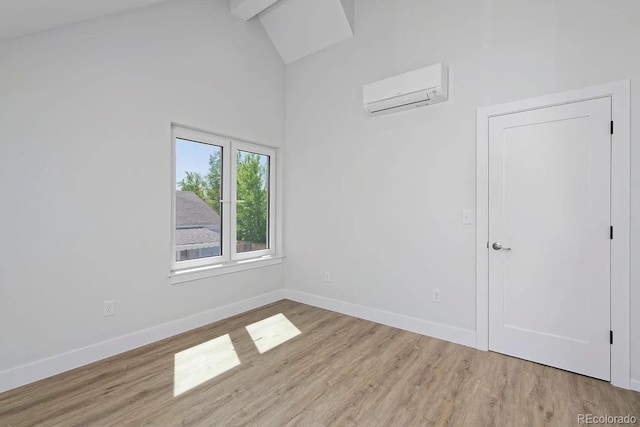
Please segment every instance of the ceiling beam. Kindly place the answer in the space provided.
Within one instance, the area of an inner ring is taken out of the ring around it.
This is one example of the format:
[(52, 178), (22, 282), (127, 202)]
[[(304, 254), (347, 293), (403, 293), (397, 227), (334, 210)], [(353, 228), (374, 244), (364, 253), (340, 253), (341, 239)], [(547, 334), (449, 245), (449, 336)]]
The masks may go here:
[(279, 0), (230, 0), (231, 13), (243, 20), (247, 21), (266, 9), (278, 1)]
[(354, 4), (353, 0), (282, 0), (258, 15), (259, 19), (285, 63), (288, 64), (308, 55), (354, 36), (353, 21)]

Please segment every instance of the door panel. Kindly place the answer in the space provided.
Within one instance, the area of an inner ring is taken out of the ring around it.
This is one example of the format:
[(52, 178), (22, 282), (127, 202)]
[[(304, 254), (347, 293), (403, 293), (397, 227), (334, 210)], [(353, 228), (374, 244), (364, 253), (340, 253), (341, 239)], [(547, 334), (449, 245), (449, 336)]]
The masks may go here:
[(609, 335), (610, 323), (610, 165), (611, 141), (609, 127), (611, 112), (610, 97), (533, 110), (491, 118), (489, 124), (489, 243), (498, 242), (510, 250), (489, 250), (489, 348), (495, 351), (607, 380), (610, 375)]

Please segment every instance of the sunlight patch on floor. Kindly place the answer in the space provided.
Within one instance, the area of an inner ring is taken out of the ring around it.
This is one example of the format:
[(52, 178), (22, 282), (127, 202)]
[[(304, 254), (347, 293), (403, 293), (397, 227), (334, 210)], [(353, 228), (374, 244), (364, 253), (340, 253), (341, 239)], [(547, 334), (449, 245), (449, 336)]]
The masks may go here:
[(288, 320), (284, 314), (280, 313), (247, 326), (246, 329), (254, 342), (258, 350), (261, 354), (301, 334), (300, 330)]
[(227, 334), (190, 348), (174, 355), (174, 397), (179, 395), (241, 364), (229, 335)]

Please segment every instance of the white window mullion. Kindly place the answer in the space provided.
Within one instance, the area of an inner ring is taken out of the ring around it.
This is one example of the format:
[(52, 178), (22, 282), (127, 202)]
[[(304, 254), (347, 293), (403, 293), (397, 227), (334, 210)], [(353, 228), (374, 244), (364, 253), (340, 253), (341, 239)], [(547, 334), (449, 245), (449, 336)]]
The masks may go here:
[(177, 262), (179, 259), (179, 255), (176, 248), (176, 205), (176, 187), (177, 183), (176, 176), (176, 130), (173, 126), (171, 129), (171, 161), (172, 161), (171, 178), (171, 241), (170, 262), (171, 270), (175, 270)]
[(234, 216), (231, 210), (232, 190), (232, 182), (231, 171), (232, 167), (231, 156), (232, 149), (231, 144), (228, 144), (223, 151), (222, 164), (222, 196), (223, 200), (222, 207), (222, 228), (223, 226), (222, 240), (223, 260), (226, 261), (233, 260), (231, 238), (231, 228), (234, 221), (232, 219)]
[(237, 215), (237, 149), (232, 141), (230, 149), (230, 160), (228, 164), (230, 172), (230, 213), (231, 211), (230, 217), (229, 238), (231, 259), (233, 260), (237, 259), (237, 225), (236, 221)]
[(274, 254), (277, 252), (276, 243), (276, 167), (277, 169), (276, 161), (275, 150), (270, 156), (269, 175), (268, 206), (268, 214), (267, 218), (268, 224), (268, 247), (270, 254)]

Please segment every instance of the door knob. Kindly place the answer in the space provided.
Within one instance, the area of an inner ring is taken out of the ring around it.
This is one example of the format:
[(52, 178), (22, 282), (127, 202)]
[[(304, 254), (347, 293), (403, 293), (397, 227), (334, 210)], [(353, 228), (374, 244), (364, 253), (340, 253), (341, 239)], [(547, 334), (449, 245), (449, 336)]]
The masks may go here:
[(492, 244), (492, 248), (495, 250), (511, 250), (511, 248), (503, 247), (500, 242), (495, 242)]

